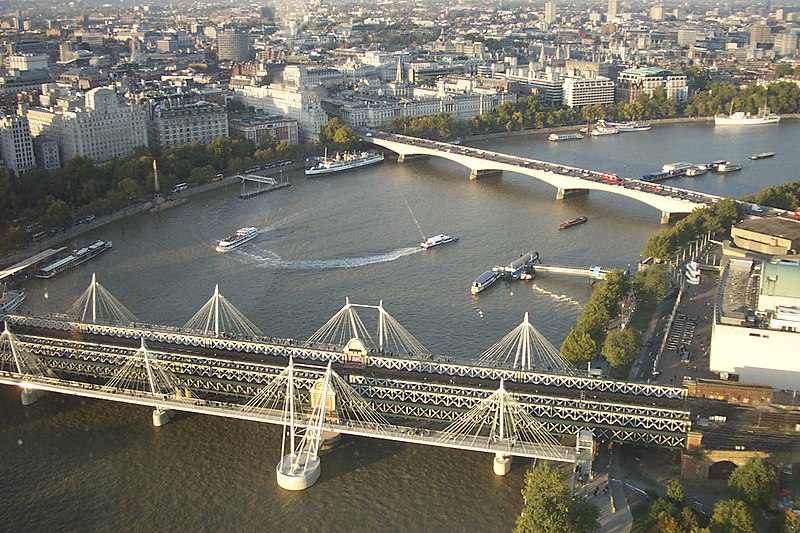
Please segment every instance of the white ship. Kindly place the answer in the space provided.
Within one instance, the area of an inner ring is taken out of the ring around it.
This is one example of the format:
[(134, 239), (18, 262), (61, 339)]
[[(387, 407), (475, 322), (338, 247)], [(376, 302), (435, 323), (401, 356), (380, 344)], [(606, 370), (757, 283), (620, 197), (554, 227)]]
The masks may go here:
[(10, 313), (20, 306), (22, 302), (26, 299), (26, 294), (24, 291), (10, 290), (8, 292), (4, 291), (0, 297), (0, 314), (5, 314)]
[(305, 170), (305, 174), (310, 176), (317, 175), (321, 175), (358, 168), (382, 162), (384, 160), (384, 156), (382, 152), (363, 151), (356, 153), (338, 153), (332, 158), (325, 157), (324, 159), (312, 167)]
[(440, 234), (427, 239), (427, 241), (420, 243), (420, 247), (427, 250), (428, 249), (458, 241), (459, 237)]
[(754, 116), (743, 112), (732, 112), (728, 115), (721, 115), (715, 116), (715, 125), (726, 126), (761, 125), (778, 123), (781, 120), (779, 115), (770, 113), (768, 108), (763, 108), (758, 115)]
[(572, 140), (583, 139), (583, 134), (576, 132), (574, 133), (560, 133), (562, 134), (556, 133), (550, 134), (548, 138), (549, 140), (555, 142), (563, 140)]
[(598, 125), (591, 130), (591, 135), (596, 136), (609, 135), (618, 134), (620, 130), (615, 127), (602, 126)]
[(477, 294), (481, 292), (487, 288), (500, 278), (501, 276), (500, 272), (490, 271), (486, 271), (477, 278), (473, 283), (470, 290), (471, 294)]
[(258, 234), (258, 229), (254, 227), (246, 227), (240, 229), (234, 234), (224, 239), (220, 240), (216, 248), (217, 252), (227, 252), (255, 238)]

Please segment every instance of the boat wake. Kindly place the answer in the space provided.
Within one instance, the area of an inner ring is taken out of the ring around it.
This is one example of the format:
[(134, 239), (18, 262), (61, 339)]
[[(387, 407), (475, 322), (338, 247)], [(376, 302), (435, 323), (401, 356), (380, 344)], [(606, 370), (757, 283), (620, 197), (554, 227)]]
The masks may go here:
[(264, 255), (241, 250), (237, 250), (238, 254), (256, 262), (264, 267), (282, 270), (328, 270), (354, 268), (394, 261), (400, 258), (417, 253), (422, 249), (418, 247), (405, 247), (385, 253), (361, 257), (354, 257), (306, 260), (285, 260), (271, 251), (266, 251)]
[(568, 296), (563, 294), (559, 295), (547, 290), (542, 288), (535, 284), (530, 285), (534, 291), (540, 294), (545, 295), (556, 301), (561, 302), (567, 303), (578, 307), (582, 307), (582, 304), (578, 301)]

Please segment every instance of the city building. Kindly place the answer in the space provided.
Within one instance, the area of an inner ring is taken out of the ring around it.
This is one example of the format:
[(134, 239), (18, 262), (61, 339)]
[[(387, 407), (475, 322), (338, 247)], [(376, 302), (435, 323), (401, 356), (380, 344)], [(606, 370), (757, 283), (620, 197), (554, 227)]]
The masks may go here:
[(41, 136), (34, 139), (33, 140), (35, 158), (38, 166), (46, 170), (54, 170), (61, 167), (59, 149), (57, 141)]
[(738, 249), (772, 256), (781, 256), (791, 254), (800, 254), (800, 222), (794, 220), (777, 217), (758, 217), (760, 218), (747, 219), (738, 224), (731, 229), (731, 235), (733, 243)]
[(296, 87), (300, 87), (314, 85), (322, 85), (326, 87), (340, 86), (344, 84), (345, 78), (344, 73), (336, 69), (320, 67), (311, 68), (301, 65), (287, 65), (283, 72), (283, 79), (285, 84)]
[(568, 77), (564, 79), (563, 88), (563, 105), (569, 107), (577, 107), (595, 104), (609, 104), (614, 102), (615, 94), (615, 86), (613, 81), (605, 77), (589, 78)]
[(38, 91), (42, 84), (51, 82), (52, 79), (48, 71), (43, 69), (26, 71), (22, 71), (15, 69), (10, 69), (0, 76), (0, 94), (7, 94), (25, 92)]
[(622, 71), (618, 74), (617, 81), (616, 97), (617, 101), (632, 102), (642, 93), (652, 96), (657, 87), (664, 87), (668, 98), (673, 98), (679, 101), (685, 101), (688, 97), (687, 76), (682, 73), (664, 69), (654, 68), (635, 68)]
[(228, 30), (218, 34), (217, 38), (218, 52), (218, 61), (244, 62), (252, 60), (252, 50), (248, 35), (239, 32)]
[(64, 162), (75, 156), (83, 156), (97, 164), (119, 157), (132, 155), (135, 147), (147, 146), (146, 112), (136, 105), (123, 103), (115, 91), (105, 87), (98, 87), (87, 92), (84, 98), (84, 105), (71, 104), (66, 100), (60, 105), (47, 108), (39, 107), (30, 107), (26, 113), (34, 137), (43, 136), (58, 142), (61, 158)]
[(297, 120), (278, 117), (251, 117), (232, 119), (229, 122), (229, 131), (231, 136), (239, 137), (247, 139), (257, 146), (267, 139), (271, 139), (277, 142), (284, 141), (293, 145), (298, 144), (299, 140), (299, 128)]
[(754, 49), (762, 46), (763, 45), (773, 43), (773, 39), (771, 27), (765, 24), (755, 24), (750, 29), (750, 37), (749, 41), (750, 47)]
[(191, 103), (184, 103), (178, 100), (168, 99), (151, 105), (149, 110), (148, 131), (150, 144), (163, 150), (176, 148), (195, 141), (206, 144), (217, 138), (228, 137), (229, 132), (227, 112), (223, 107), (203, 101)]
[(300, 140), (315, 142), (319, 139), (319, 133), (328, 120), (328, 116), (322, 108), (321, 101), (326, 94), (324, 87), (318, 86), (307, 86), (295, 87), (277, 84), (272, 84), (264, 86), (247, 86), (235, 89), (235, 98), (243, 103), (246, 107), (270, 115), (277, 115), (298, 121)]
[(544, 19), (547, 24), (552, 24), (556, 21), (557, 15), (557, 8), (555, 0), (550, 0), (545, 3), (545, 14)]
[(609, 0), (608, 5), (607, 17), (607, 21), (611, 22), (618, 16), (619, 12), (619, 0)]
[(800, 353), (797, 349), (800, 344), (800, 262), (769, 262), (757, 263), (749, 260), (731, 259), (723, 272), (715, 312), (710, 349), (710, 370), (719, 373), (722, 379), (737, 379), (741, 382), (769, 385), (779, 389), (798, 390), (800, 382)]
[(35, 163), (32, 138), (28, 121), (24, 116), (12, 115), (0, 116), (0, 153), (5, 167), (9, 169), (17, 175), (34, 167)]
[(7, 67), (10, 69), (15, 69), (21, 71), (28, 71), (48, 68), (48, 58), (46, 54), (19, 53), (7, 56), (6, 61)]

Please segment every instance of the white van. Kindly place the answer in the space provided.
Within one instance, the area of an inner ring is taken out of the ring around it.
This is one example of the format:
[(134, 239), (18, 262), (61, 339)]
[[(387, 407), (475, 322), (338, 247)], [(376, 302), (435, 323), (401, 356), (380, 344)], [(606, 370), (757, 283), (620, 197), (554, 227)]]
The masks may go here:
[(176, 194), (186, 190), (188, 188), (188, 184), (185, 182), (181, 182), (183, 183), (179, 183), (172, 187), (171, 192), (172, 194)]

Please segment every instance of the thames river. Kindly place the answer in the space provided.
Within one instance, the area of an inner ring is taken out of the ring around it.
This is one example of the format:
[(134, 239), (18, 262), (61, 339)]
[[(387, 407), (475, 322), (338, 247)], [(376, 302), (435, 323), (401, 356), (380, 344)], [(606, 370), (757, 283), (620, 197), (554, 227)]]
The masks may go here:
[[(432, 159), (404, 164), (388, 163), (339, 175), (306, 179), (300, 171), (288, 174), (292, 187), (240, 201), (237, 185), (193, 197), (187, 205), (153, 215), (144, 215), (106, 226), (73, 242), (76, 247), (100, 238), (113, 240), (113, 248), (90, 262), (49, 280), (29, 279), (23, 312), (63, 312), (87, 287), (92, 274), (143, 322), (182, 326), (211, 296), (215, 287), (267, 335), (307, 339), (344, 305), (346, 296), (359, 305), (379, 303), (433, 353), (472, 361), (530, 314), (532, 323), (556, 346), (560, 345), (592, 290), (583, 278), (538, 277), (534, 282), (498, 283), (476, 297), (469, 294), (470, 282), (483, 271), (536, 249), (545, 263), (625, 268), (638, 262), (644, 242), (661, 227), (656, 209), (604, 192), (556, 202), (553, 187), (512, 172), (471, 182), (468, 170), (447, 161)], [(184, 414), (162, 428), (152, 427), (150, 409), (50, 395), (23, 409), (16, 388), (0, 389), (0, 498), (0, 529), (7, 531), (80, 530), (125, 531), (510, 531), (522, 504), (520, 491), (527, 461), (516, 460), (510, 474), (500, 479), (493, 474), (489, 455), (353, 438), (322, 455), (322, 476), (312, 489), (294, 494), (277, 488), (274, 469), (280, 454), (280, 431), (273, 426)], [(644, 132), (553, 143), (540, 134), (494, 139), (473, 144), (482, 148), (636, 177), (659, 170), (662, 164), (679, 161), (702, 163), (724, 158), (744, 164), (741, 172), (672, 180), (676, 186), (733, 197), (800, 178), (796, 141), (800, 136), (800, 122), (784, 121), (780, 125), (754, 128), (717, 128), (707, 123), (663, 125)], [(223, 255), (214, 250), (215, 242), (243, 226), (258, 226), (260, 237), (232, 252)], [(422, 253), (417, 243), (436, 233), (459, 235), (459, 242)], [(589, 223), (559, 232), (558, 223), (582, 214)], [(776, 151), (776, 157), (753, 162), (747, 159), (753, 152)], [(368, 327), (376, 321), (366, 308), (361, 315)]]

